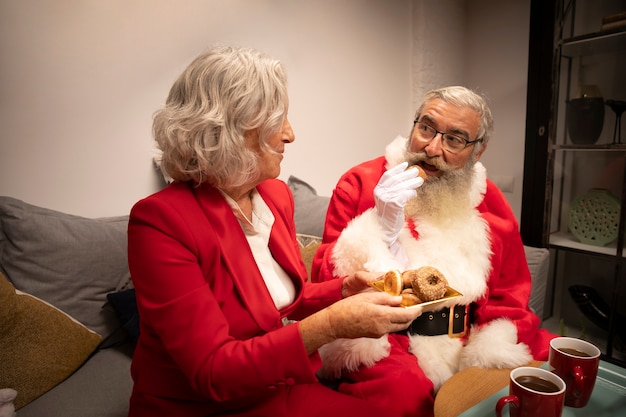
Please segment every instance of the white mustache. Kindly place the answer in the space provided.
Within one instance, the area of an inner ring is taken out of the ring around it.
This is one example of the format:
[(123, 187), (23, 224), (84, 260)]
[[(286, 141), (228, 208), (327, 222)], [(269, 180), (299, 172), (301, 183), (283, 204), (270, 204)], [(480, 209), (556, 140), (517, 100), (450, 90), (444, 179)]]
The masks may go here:
[(433, 166), (442, 172), (446, 172), (451, 170), (450, 166), (443, 160), (440, 156), (430, 157), (424, 152), (411, 153), (407, 152), (407, 156), (406, 159), (409, 163), (409, 165), (417, 164), (419, 162), (424, 162), (428, 164)]

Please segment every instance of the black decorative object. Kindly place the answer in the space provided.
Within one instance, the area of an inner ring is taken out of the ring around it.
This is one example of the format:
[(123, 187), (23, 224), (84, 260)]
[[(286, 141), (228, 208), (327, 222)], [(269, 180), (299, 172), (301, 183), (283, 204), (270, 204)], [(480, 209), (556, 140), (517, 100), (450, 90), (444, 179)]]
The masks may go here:
[(582, 313), (593, 323), (602, 329), (608, 332), (609, 324), (610, 307), (599, 295), (592, 287), (581, 285), (572, 285), (568, 289), (572, 298)]
[(571, 141), (575, 144), (593, 144), (598, 140), (602, 131), (604, 120), (604, 100), (600, 97), (585, 97), (573, 99), (567, 102), (566, 113), (568, 131)]
[(614, 100), (610, 99), (606, 100), (606, 104), (612, 109), (616, 116), (615, 126), (614, 130), (613, 139), (613, 144), (621, 143), (621, 117), (623, 113), (626, 109), (626, 101), (620, 100)]
[[(605, 331), (609, 331), (609, 322), (611, 310), (609, 306), (601, 297), (594, 288), (583, 285), (572, 285), (568, 289), (572, 298), (583, 315), (598, 327)], [(615, 319), (617, 324), (616, 328), (618, 337), (622, 343), (626, 343), (626, 327), (624, 324), (625, 317), (617, 312)]]
[(595, 144), (599, 138), (603, 128), (605, 111), (605, 103), (599, 88), (597, 85), (589, 84), (587, 85), (580, 85), (576, 95), (566, 103), (566, 117), (567, 127), (570, 139), (575, 144)]

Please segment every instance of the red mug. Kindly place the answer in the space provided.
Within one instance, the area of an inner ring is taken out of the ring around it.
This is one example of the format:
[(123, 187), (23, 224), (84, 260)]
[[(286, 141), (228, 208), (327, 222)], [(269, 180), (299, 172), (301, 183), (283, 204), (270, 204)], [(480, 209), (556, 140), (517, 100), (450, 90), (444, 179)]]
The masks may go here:
[(557, 375), (544, 369), (532, 367), (519, 367), (512, 370), (510, 374), (509, 394), (500, 398), (496, 405), (496, 417), (502, 417), (504, 406), (509, 405), (509, 416), (514, 417), (560, 417), (563, 411), (566, 383)]
[(549, 367), (552, 372), (558, 375), (565, 381), (567, 386), (565, 398), (565, 405), (576, 408), (584, 407), (588, 403), (594, 388), (597, 375), (600, 357), (600, 351), (597, 347), (590, 343), (580, 339), (567, 337), (559, 337), (554, 339), (550, 342), (549, 363)]

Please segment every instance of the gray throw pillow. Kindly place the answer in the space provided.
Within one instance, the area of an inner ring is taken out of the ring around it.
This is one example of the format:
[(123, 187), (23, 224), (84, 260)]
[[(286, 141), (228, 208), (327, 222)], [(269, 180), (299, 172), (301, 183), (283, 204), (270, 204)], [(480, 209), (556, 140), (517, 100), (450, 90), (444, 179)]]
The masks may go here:
[(128, 216), (109, 217), (93, 219), (76, 216), (28, 204), (18, 199), (0, 196), (0, 270), (13, 284), (16, 288), (44, 300), (65, 312), (105, 338), (121, 325), (111, 308), (103, 308), (107, 300), (106, 295), (125, 285), (130, 279), (127, 262), (127, 230)]
[(330, 198), (322, 196), (318, 196), (316, 190), (306, 182), (291, 175), (288, 179), (288, 185), (291, 190), (294, 197), (295, 211), (295, 221), (297, 233), (302, 234), (321, 237), (323, 232), (326, 214)]

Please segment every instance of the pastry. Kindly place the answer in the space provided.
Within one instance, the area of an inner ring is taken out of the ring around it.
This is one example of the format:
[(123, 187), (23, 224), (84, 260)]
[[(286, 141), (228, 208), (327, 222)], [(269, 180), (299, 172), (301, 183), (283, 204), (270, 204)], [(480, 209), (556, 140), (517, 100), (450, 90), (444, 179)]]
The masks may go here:
[(409, 165), (407, 168), (407, 170), (413, 168), (417, 169), (418, 171), (418, 176), (422, 178), (425, 182), (427, 178), (427, 174), (426, 173), (420, 166), (416, 165)]
[(440, 299), (445, 296), (448, 286), (448, 282), (441, 272), (435, 268), (429, 266), (425, 266), (418, 269), (408, 270), (401, 272), (397, 270), (390, 270), (381, 277), (383, 278), (373, 282), (370, 284), (378, 290), (395, 296), (400, 295), (402, 296), (401, 306), (410, 306)]
[(441, 298), (445, 295), (448, 284), (446, 279), (440, 271), (433, 267), (429, 266), (425, 266), (416, 270), (410, 271), (412, 278), (412, 287), (416, 295), (425, 302), (429, 301), (433, 301)]
[(395, 296), (400, 295), (403, 289), (402, 277), (400, 272), (397, 270), (391, 270), (385, 273), (383, 280), (384, 280), (384, 291), (390, 294)]

